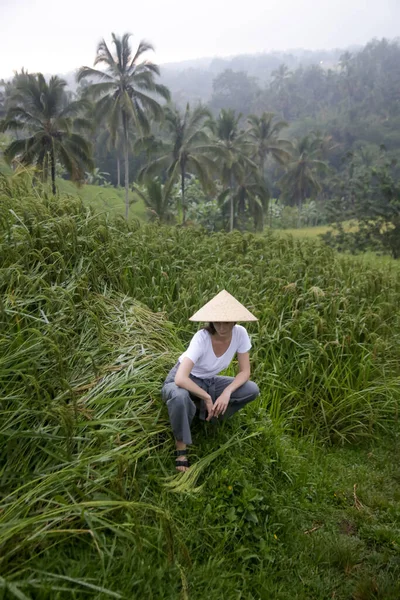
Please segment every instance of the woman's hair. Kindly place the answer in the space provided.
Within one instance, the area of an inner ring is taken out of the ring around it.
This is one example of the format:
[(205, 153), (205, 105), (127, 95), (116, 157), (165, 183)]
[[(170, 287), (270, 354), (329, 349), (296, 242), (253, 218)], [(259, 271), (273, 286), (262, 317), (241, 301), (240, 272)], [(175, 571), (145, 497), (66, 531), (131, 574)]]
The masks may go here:
[(210, 333), (210, 335), (214, 335), (216, 332), (216, 330), (213, 323), (211, 322), (206, 326), (202, 328)]
[[(206, 326), (202, 328), (210, 333), (210, 335), (214, 335), (216, 332), (216, 330), (213, 323), (211, 322)], [(236, 325), (236, 322), (233, 324)]]

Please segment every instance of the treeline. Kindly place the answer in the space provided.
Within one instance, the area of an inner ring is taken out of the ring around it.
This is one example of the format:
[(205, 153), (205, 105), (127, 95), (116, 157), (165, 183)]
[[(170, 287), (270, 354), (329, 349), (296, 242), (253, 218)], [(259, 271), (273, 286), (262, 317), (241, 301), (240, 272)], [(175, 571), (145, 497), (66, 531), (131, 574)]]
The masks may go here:
[[(54, 194), (57, 174), (74, 180), (125, 185), (126, 217), (129, 211), (129, 190), (133, 187), (144, 200), (152, 217), (171, 222), (191, 220), (213, 229), (223, 228), (262, 229), (266, 221), (271, 225), (282, 217), (285, 205), (297, 207), (292, 215), (295, 225), (316, 223), (345, 217), (343, 206), (356, 207), (355, 197), (366, 187), (355, 183), (358, 177), (364, 181), (370, 169), (382, 168), (394, 184), (398, 175), (395, 160), (400, 143), (400, 134), (396, 125), (400, 123), (400, 48), (397, 42), (373, 41), (357, 54), (344, 53), (335, 68), (312, 65), (291, 70), (283, 64), (273, 71), (270, 81), (263, 88), (249, 73), (227, 70), (216, 77), (213, 83), (214, 92), (209, 105), (186, 106), (182, 111), (173, 104), (169, 89), (161, 83), (159, 67), (144, 58), (151, 46), (143, 41), (133, 50), (128, 36), (113, 36), (113, 48), (102, 41), (98, 47), (94, 67), (82, 67), (77, 74), (77, 93), (68, 92), (65, 81), (53, 76), (47, 83), (41, 74), (32, 75), (22, 72), (3, 85), (0, 105), (2, 128), (12, 139), (3, 152), (9, 163), (35, 164), (43, 179), (51, 178)], [(351, 201), (345, 201), (351, 188)], [(390, 228), (394, 226), (389, 214)]]
[(228, 58), (217, 57), (212, 59), (200, 59), (162, 65), (161, 74), (161, 79), (170, 89), (176, 103), (180, 108), (184, 108), (187, 102), (194, 103), (209, 103), (213, 92), (213, 82), (223, 71), (243, 72), (256, 80), (260, 89), (271, 81), (272, 73), (284, 63), (292, 72), (301, 66), (305, 67), (315, 64), (323, 64), (325, 68), (332, 68), (336, 66), (343, 51), (339, 49), (331, 50), (299, 50), (283, 52), (272, 52), (257, 54), (244, 54)]

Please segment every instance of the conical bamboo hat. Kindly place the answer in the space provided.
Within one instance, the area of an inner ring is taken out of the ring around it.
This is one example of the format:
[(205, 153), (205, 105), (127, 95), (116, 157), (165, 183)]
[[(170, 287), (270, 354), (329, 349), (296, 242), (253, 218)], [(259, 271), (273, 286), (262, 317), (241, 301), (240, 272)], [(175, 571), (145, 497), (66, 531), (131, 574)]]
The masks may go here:
[(257, 321), (258, 319), (227, 291), (223, 290), (201, 308), (189, 319), (190, 321), (211, 322), (226, 322), (249, 321)]

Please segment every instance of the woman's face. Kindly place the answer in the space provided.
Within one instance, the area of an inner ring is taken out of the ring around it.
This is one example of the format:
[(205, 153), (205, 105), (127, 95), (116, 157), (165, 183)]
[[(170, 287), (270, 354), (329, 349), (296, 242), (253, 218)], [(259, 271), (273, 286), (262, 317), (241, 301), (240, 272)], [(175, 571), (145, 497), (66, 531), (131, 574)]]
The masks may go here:
[(231, 322), (213, 322), (214, 327), (218, 335), (219, 336), (223, 338), (228, 338), (231, 336), (233, 327), (234, 327), (235, 323)]

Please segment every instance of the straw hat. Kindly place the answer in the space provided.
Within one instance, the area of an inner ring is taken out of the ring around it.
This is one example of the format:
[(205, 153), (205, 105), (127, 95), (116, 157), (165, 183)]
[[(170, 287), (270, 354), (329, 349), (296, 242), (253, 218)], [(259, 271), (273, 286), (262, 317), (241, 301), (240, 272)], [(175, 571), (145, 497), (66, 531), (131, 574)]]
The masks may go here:
[(230, 294), (224, 290), (219, 293), (211, 300), (201, 308), (189, 319), (190, 321), (211, 322), (226, 322), (249, 321), (257, 321), (258, 319)]

